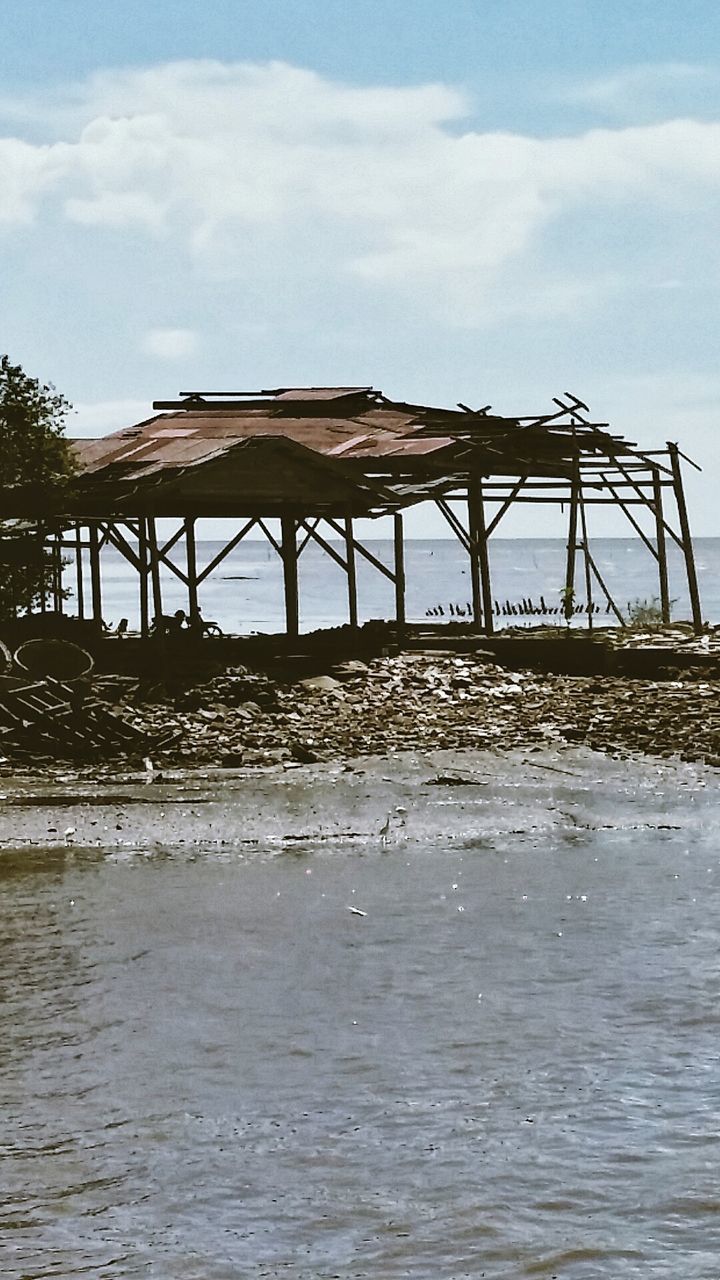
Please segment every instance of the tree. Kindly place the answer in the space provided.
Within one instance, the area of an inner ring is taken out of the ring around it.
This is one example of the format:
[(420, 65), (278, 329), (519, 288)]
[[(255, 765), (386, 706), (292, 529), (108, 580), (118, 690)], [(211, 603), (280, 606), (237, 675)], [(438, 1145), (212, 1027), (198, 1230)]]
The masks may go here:
[(62, 496), (74, 471), (73, 457), (64, 435), (64, 419), (71, 405), (50, 384), (43, 384), (26, 374), (21, 366), (12, 364), (7, 354), (0, 357), (0, 620), (11, 620), (23, 608), (32, 608), (43, 600), (52, 587), (54, 568), (52, 558), (43, 548), (43, 538), (48, 524), (62, 509)]

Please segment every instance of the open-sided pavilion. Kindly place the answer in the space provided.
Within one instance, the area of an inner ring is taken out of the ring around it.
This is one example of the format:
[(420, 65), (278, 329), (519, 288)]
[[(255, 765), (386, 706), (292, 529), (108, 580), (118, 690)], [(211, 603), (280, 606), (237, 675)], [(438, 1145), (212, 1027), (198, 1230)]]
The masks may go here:
[[(252, 529), (262, 532), (282, 560), (287, 634), (299, 631), (298, 560), (311, 540), (345, 571), (349, 625), (358, 626), (357, 563), (361, 556), (393, 582), (397, 627), (405, 625), (404, 512), (421, 502), (433, 501), (468, 554), (472, 589), (472, 623), (479, 632), (492, 633), (495, 623), (488, 542), (514, 504), (564, 504), (569, 522), (564, 600), (569, 609), (580, 573), (591, 625), (593, 591), (624, 621), (602, 578), (588, 538), (587, 508), (608, 505), (620, 510), (655, 561), (662, 620), (670, 621), (667, 544), (672, 540), (682, 551), (694, 627), (701, 630), (702, 618), (678, 445), (646, 451), (610, 431), (608, 424), (592, 421), (587, 406), (569, 392), (555, 400), (549, 413), (510, 417), (462, 405), (450, 410), (394, 401), (368, 387), (288, 388), (257, 392), (182, 392), (177, 400), (156, 402), (154, 417), (99, 439), (74, 441), (79, 471), (60, 513), (5, 508), (7, 515), (40, 521), (51, 514), (62, 531), (53, 535), (59, 556), (70, 549), (76, 561), (78, 612), (102, 628), (102, 550), (110, 545), (122, 554), (137, 572), (142, 635), (150, 634), (152, 616), (162, 616), (161, 567), (177, 576), (186, 589), (190, 618), (198, 617), (198, 588)], [(386, 566), (357, 535), (357, 518), (392, 516), (394, 528), (394, 562)], [(195, 522), (206, 517), (234, 521), (235, 531), (210, 563), (199, 564)], [(170, 517), (178, 522), (170, 538), (159, 539), (157, 521)], [(85, 600), (85, 558), (89, 558), (91, 599)]]

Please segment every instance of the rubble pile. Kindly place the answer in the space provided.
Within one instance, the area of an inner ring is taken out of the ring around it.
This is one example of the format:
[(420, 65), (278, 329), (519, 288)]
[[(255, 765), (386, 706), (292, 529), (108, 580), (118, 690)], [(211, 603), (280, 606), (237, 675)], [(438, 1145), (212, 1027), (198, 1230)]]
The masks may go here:
[(168, 763), (233, 767), (341, 759), (364, 754), (386, 754), (402, 750), (515, 748), (566, 741), (617, 754), (632, 752), (678, 756), (720, 765), (720, 685), (712, 672), (674, 680), (652, 681), (609, 676), (572, 676), (508, 670), (483, 656), (454, 656), (444, 652), (422, 651), (375, 659), (366, 664), (353, 659), (330, 668), (323, 674), (283, 683), (238, 667), (168, 698), (157, 690), (144, 693), (129, 677), (96, 682), (95, 697), (102, 696), (144, 735), (175, 732), (175, 745), (160, 758)]

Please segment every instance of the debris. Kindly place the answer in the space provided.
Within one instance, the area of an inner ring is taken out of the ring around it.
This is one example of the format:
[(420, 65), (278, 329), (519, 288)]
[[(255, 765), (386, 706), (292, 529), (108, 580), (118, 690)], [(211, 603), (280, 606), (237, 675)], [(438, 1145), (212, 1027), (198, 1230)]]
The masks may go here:
[(363, 917), (367, 917), (367, 912), (353, 906), (349, 906), (347, 909), (350, 913), (356, 916)]

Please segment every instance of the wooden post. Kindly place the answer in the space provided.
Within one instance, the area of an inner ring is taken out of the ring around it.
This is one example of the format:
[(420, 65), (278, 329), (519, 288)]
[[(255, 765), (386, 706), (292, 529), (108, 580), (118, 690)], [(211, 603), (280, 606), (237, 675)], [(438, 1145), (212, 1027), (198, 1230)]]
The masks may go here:
[(669, 624), (671, 620), (671, 611), (669, 591), (666, 538), (663, 513), (662, 489), (659, 472), (656, 467), (653, 471), (653, 507), (655, 515), (660, 597), (663, 623)]
[(481, 630), (483, 618), (481, 589), (478, 534), (477, 521), (475, 513), (475, 505), (477, 498), (474, 485), (469, 480), (467, 494), (470, 569), (471, 577), (473, 623), (475, 630)]
[(348, 515), (344, 522), (347, 572), (349, 623), (352, 629), (358, 629), (358, 610), (357, 577), (355, 544), (353, 534), (353, 523), (352, 516)]
[(406, 622), (406, 610), (405, 595), (406, 589), (403, 520), (402, 513), (396, 512), (393, 517), (394, 531), (394, 570), (395, 592), (395, 610), (398, 633), (398, 639), (402, 636)]
[(692, 541), (682, 479), (678, 444), (669, 442), (667, 446), (670, 458), (674, 484), (674, 491), (678, 512), (692, 614), (693, 627), (696, 633), (702, 632), (703, 623)]
[(99, 540), (98, 533), (98, 527), (96, 522), (92, 521), (88, 524), (91, 580), (92, 610), (93, 623), (98, 634), (103, 635), (102, 598)]
[(76, 545), (75, 550), (76, 572), (76, 590), (77, 598), (78, 618), (83, 620), (85, 616), (84, 603), (84, 579), (82, 545), (81, 530), (81, 525), (77, 523), (76, 528)]
[(153, 604), (155, 620), (155, 634), (160, 648), (164, 648), (164, 628), (162, 620), (163, 616), (160, 565), (158, 549), (156, 523), (154, 518), (150, 517), (147, 521), (147, 538), (153, 594)]
[(196, 541), (195, 536), (195, 520), (188, 517), (184, 522), (186, 549), (186, 561), (188, 584), (188, 595), (189, 625), (193, 634), (202, 635), (202, 627), (199, 620), (198, 599), (197, 566)]
[(148, 639), (150, 632), (149, 599), (149, 584), (148, 580), (149, 568), (147, 524), (145, 516), (140, 516), (138, 520), (138, 558), (140, 563), (139, 576), (140, 618), (140, 630), (142, 639)]
[(565, 583), (563, 606), (564, 615), (569, 625), (573, 615), (574, 603), (575, 568), (577, 545), (577, 531), (579, 488), (579, 460), (577, 455), (574, 460), (571, 481), (570, 504)]
[(592, 611), (593, 607), (592, 592), (591, 562), (588, 539), (586, 513), (581, 486), (579, 486), (579, 509), (581, 521), (583, 554), (584, 560), (587, 618), (588, 622), (588, 631), (593, 631), (593, 622)]
[(37, 537), (39, 564), (39, 598), (40, 614), (45, 615), (47, 608), (46, 589), (45, 533), (43, 528), (39, 525)]
[(62, 572), (63, 564), (61, 538), (59, 534), (55, 533), (53, 537), (52, 546), (53, 576), (53, 609), (55, 613), (63, 614)]
[(299, 631), (298, 559), (297, 554), (296, 523), (294, 517), (285, 516), (281, 517), (281, 552), (283, 564), (286, 619), (286, 634), (291, 637), (298, 637)]
[[(493, 635), (494, 625), (492, 591), (482, 481), (480, 474), (473, 474), (469, 484), (469, 500), (471, 549), (474, 542), (476, 549), (480, 581), (480, 590), (482, 602), (482, 624), (485, 635)], [(475, 587), (473, 582), (473, 592)]]

